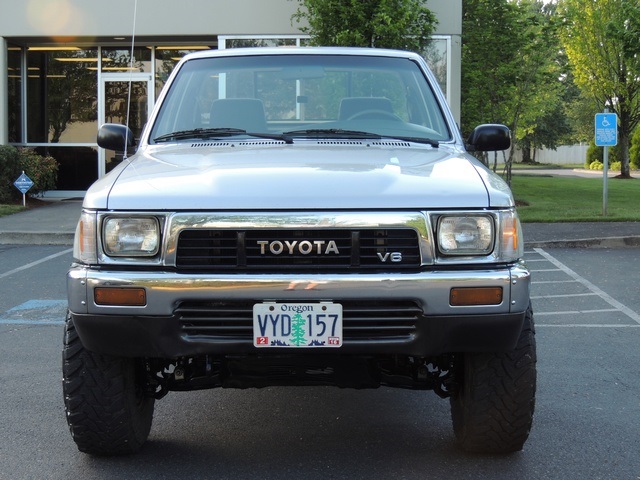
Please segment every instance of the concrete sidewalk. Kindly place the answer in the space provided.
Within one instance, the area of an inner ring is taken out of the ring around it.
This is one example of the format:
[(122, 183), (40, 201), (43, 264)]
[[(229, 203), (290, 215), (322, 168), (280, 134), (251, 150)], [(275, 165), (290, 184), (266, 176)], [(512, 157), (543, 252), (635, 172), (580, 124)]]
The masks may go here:
[(630, 247), (640, 246), (640, 222), (578, 222), (574, 223), (523, 223), (523, 231), (526, 248), (545, 247), (572, 248), (586, 248), (590, 247), (599, 248)]
[[(81, 212), (82, 200), (65, 200), (61, 201), (48, 202), (43, 206), (0, 218), (0, 244), (63, 245), (72, 245), (75, 228)], [(523, 225), (526, 248), (543, 247), (597, 247), (604, 248), (611, 247), (640, 246), (640, 222), (596, 222), (592, 223), (531, 223)]]
[(33, 208), (11, 215), (0, 217), (0, 244), (62, 245), (72, 245), (76, 226), (80, 216), (82, 204), (82, 200), (60, 200), (62, 201), (43, 202), (43, 206)]

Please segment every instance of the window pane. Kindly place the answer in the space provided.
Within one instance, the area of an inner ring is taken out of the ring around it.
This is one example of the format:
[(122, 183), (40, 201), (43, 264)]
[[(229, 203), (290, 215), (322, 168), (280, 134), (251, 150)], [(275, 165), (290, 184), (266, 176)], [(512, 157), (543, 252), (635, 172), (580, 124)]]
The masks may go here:
[[(104, 82), (104, 86), (105, 96), (104, 100), (105, 114), (105, 119), (106, 123), (126, 124), (130, 127), (134, 136), (135, 142), (137, 144), (143, 128), (147, 121), (147, 113), (148, 109), (147, 102), (148, 98), (147, 85), (147, 81), (113, 81), (109, 80)], [(106, 150), (106, 172), (110, 171), (122, 161), (122, 152), (115, 152), (110, 150)]]
[(102, 72), (136, 72), (151, 73), (151, 49), (144, 47), (136, 47), (134, 50), (134, 58), (133, 65), (131, 65), (131, 49), (102, 48)]
[(226, 48), (260, 47), (269, 47), (292, 46), (296, 46), (296, 38), (255, 38), (253, 39), (227, 39), (225, 44)]
[(22, 83), (21, 80), (21, 49), (10, 45), (8, 48), (8, 111), (9, 115), (8, 120), (8, 141), (14, 143), (22, 142), (22, 137), (21, 92)]
[(49, 143), (76, 143), (95, 142), (95, 133), (97, 129), (97, 49), (89, 49), (83, 50), (71, 47), (65, 50), (44, 51), (31, 47), (27, 55), (28, 73), (28, 109), (27, 113), (28, 133), (28, 142)]
[(97, 148), (87, 147), (39, 147), (35, 149), (39, 154), (52, 156), (59, 164), (57, 190), (87, 190), (90, 185), (98, 179), (98, 155)]
[(423, 56), (427, 62), (430, 68), (436, 77), (441, 88), (446, 97), (448, 95), (447, 88), (447, 40), (442, 38), (437, 38), (432, 40), (423, 53)]
[(210, 48), (204, 46), (196, 48), (186, 48), (184, 49), (178, 48), (156, 47), (156, 65), (155, 86), (156, 98), (159, 94), (173, 69), (182, 57), (189, 53)]

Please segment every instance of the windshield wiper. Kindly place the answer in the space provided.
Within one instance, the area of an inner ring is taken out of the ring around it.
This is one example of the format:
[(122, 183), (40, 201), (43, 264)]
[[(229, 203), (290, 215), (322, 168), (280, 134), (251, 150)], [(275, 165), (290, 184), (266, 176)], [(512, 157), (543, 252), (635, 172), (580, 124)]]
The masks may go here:
[(192, 138), (203, 139), (220, 138), (241, 135), (246, 135), (259, 138), (263, 138), (281, 140), (288, 144), (293, 143), (291, 138), (284, 134), (255, 133), (249, 132), (243, 129), (231, 128), (197, 128), (195, 129), (178, 131), (162, 135), (153, 139), (153, 141), (158, 143), (173, 140), (194, 139)]
[(284, 135), (299, 136), (306, 136), (318, 138), (333, 138), (337, 137), (342, 138), (369, 139), (379, 139), (383, 137), (379, 134), (363, 131), (329, 128), (325, 129), (312, 129), (296, 130), (284, 132)]
[(381, 139), (386, 138), (430, 145), (435, 148), (438, 148), (439, 142), (435, 140), (428, 138), (408, 136), (386, 135), (363, 131), (328, 128), (326, 129), (315, 129), (297, 130), (284, 132), (285, 135), (298, 136), (306, 136), (318, 138), (333, 138), (337, 137), (342, 138), (367, 139)]
[(439, 142), (433, 139), (421, 137), (405, 136), (388, 135), (384, 135), (384, 138), (399, 140), (416, 143), (420, 143), (429, 145), (435, 148), (439, 148)]

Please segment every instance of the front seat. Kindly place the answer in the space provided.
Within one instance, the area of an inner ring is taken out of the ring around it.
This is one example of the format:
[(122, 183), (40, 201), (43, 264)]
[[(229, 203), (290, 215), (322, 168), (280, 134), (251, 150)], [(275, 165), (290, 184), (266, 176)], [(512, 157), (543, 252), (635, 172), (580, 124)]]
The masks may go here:
[(252, 133), (267, 132), (266, 120), (263, 102), (259, 99), (243, 98), (232, 98), (214, 100), (210, 109), (210, 118), (209, 123), (211, 128), (236, 128), (245, 130)]

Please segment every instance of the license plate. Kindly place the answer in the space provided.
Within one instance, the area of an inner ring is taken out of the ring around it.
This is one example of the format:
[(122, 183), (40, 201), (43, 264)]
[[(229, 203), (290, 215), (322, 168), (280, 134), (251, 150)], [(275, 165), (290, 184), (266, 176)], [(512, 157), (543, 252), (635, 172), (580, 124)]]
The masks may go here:
[(253, 305), (253, 321), (254, 347), (340, 347), (342, 343), (342, 305), (333, 303), (263, 303)]

